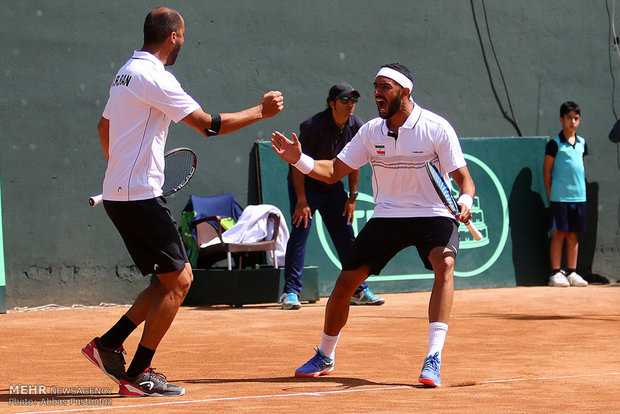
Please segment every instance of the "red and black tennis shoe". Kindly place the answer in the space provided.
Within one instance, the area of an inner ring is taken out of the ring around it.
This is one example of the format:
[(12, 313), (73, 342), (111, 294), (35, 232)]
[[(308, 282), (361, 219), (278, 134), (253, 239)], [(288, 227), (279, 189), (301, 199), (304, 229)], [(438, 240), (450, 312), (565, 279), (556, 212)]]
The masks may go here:
[(108, 376), (118, 384), (120, 384), (121, 375), (125, 373), (125, 367), (126, 363), (123, 354), (125, 354), (124, 348), (122, 346), (116, 349), (110, 349), (103, 347), (99, 337), (96, 337), (82, 349), (82, 354), (89, 360), (99, 368)]

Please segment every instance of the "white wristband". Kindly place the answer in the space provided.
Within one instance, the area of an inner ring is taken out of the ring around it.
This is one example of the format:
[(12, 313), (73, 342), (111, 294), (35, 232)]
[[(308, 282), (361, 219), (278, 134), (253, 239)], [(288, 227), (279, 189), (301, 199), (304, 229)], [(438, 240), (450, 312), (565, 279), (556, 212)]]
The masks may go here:
[(294, 164), (291, 164), (297, 169), (304, 174), (306, 174), (310, 173), (313, 169), (314, 168), (315, 160), (309, 156), (303, 153), (302, 154), (299, 160)]
[(469, 208), (467, 209), (471, 209), (473, 202), (473, 201), (472, 197), (468, 194), (464, 194), (466, 193), (462, 194), (461, 194), (457, 202), (459, 204), (463, 204)]

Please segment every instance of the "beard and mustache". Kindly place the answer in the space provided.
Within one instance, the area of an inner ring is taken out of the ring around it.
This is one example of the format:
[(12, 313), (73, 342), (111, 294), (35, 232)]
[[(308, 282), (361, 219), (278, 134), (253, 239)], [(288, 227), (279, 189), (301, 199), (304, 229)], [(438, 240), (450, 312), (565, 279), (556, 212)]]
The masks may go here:
[(376, 96), (375, 100), (382, 99), (386, 103), (387, 107), (387, 112), (384, 114), (381, 113), (382, 103), (376, 101), (378, 112), (379, 110), (379, 116), (383, 119), (388, 119), (398, 112), (401, 108), (401, 102), (402, 88), (398, 96), (391, 101), (388, 101), (384, 96), (380, 95)]

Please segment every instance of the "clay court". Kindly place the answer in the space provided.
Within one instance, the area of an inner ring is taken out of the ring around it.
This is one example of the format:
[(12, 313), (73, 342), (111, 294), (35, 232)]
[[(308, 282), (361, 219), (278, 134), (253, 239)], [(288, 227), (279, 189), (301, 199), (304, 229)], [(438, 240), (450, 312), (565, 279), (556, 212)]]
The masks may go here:
[[(619, 284), (581, 288), (527, 287), (457, 291), (442, 366), (442, 388), (422, 388), (417, 381), (427, 346), (426, 309), (430, 292), (387, 294), (384, 307), (354, 307), (338, 347), (335, 372), (317, 379), (293, 378), (293, 371), (313, 355), (312, 346), (319, 343), (326, 297), (297, 311), (281, 311), (277, 304), (246, 306), (182, 307), (157, 353), (153, 366), (166, 374), (170, 381), (187, 388), (186, 396), (171, 398), (122, 398), (115, 394), (118, 387), (80, 354), (80, 350), (93, 336), (100, 335), (126, 310), (126, 306), (18, 311), (2, 315), (2, 340), (0, 344), (0, 412), (223, 412), (410, 413), (518, 412), (541, 413), (618, 412), (620, 383)], [(137, 345), (139, 335), (135, 332), (125, 344), (129, 361)], [(46, 394), (14, 394), (19, 385), (45, 390)]]

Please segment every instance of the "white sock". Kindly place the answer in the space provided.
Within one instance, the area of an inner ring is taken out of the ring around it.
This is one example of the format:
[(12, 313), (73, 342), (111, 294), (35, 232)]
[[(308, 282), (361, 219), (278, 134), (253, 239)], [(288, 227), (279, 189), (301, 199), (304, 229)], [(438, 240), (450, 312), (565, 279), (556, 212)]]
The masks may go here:
[(324, 355), (334, 360), (335, 351), (340, 334), (333, 336), (329, 336), (323, 331), (321, 344), (320, 349)]
[(444, 345), (448, 328), (447, 324), (440, 322), (433, 322), (429, 324), (429, 339), (428, 356), (438, 353), (441, 358), (442, 349)]

